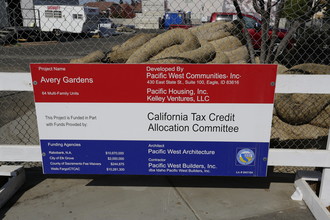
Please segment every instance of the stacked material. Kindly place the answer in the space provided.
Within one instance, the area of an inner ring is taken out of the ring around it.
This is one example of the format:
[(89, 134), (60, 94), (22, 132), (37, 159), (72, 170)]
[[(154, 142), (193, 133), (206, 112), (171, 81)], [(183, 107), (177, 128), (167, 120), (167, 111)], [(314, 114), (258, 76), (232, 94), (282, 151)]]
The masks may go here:
[[(316, 139), (316, 138), (328, 135), (330, 124), (330, 94), (276, 94), (275, 98), (274, 111), (272, 135), (272, 138), (277, 138), (281, 140), (296, 139)], [(307, 64), (309, 63), (295, 66), (290, 69), (282, 72), (284, 74), (330, 74), (330, 66), (318, 64)]]
[[(93, 52), (85, 57), (70, 61), (73, 63), (93, 63), (97, 62), (120, 63), (202, 63), (209, 64), (248, 63), (249, 55), (246, 46), (242, 44), (241, 39), (237, 33), (237, 27), (233, 23), (220, 21), (218, 22), (210, 23), (188, 29), (174, 29), (158, 35), (154, 34), (140, 34), (130, 39), (121, 45), (113, 47), (111, 51), (107, 54), (100, 51)], [(275, 101), (273, 123), (272, 138), (283, 140), (294, 139), (312, 139), (327, 135), (330, 124), (330, 95), (304, 94), (276, 94)], [(330, 74), (330, 67), (325, 65), (313, 64), (304, 64), (293, 67), (288, 70), (283, 66), (279, 65), (278, 74)]]
[(189, 29), (173, 29), (158, 35), (154, 34), (140, 34), (133, 37), (125, 42), (121, 45), (113, 47), (109, 53), (105, 53), (99, 50), (92, 53), (82, 58), (71, 60), (71, 63), (95, 63), (99, 62), (118, 63), (209, 63), (213, 64), (218, 63), (247, 63), (248, 59), (248, 53), (247, 48), (243, 45), (239, 39), (232, 34), (236, 28), (231, 22), (215, 22), (206, 24)]

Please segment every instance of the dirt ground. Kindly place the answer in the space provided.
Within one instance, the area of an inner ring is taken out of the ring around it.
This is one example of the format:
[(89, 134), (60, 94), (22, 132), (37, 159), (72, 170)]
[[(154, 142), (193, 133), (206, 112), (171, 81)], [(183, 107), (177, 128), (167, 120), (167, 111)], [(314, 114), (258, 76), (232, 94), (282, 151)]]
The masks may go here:
[(146, 32), (150, 33), (153, 32), (162, 32), (162, 30), (138, 30), (134, 33), (117, 35), (118, 36), (111, 36), (107, 38), (75, 38), (62, 41), (24, 42), (20, 42), (14, 45), (0, 46), (0, 72), (29, 72), (29, 63), (68, 63), (72, 59), (84, 56), (91, 52), (101, 49), (104, 53), (110, 51), (113, 46), (120, 44), (139, 33)]

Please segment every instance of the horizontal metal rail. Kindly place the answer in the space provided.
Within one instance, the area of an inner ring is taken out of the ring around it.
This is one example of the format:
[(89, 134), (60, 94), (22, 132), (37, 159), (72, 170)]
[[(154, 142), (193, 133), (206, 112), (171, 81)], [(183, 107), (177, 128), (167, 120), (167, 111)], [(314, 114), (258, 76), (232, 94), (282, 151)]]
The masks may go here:
[[(330, 150), (305, 150), (283, 149), (270, 149), (269, 154), (269, 160), (267, 164), (277, 166), (300, 166), (323, 167), (330, 167)], [(300, 93), (323, 94), (330, 94), (330, 75), (300, 75), (278, 75), (276, 85), (275, 93)], [(0, 145), (0, 161), (41, 161), (41, 151), (39, 145)], [(0, 91), (33, 91), (32, 81), (30, 73), (6, 72), (0, 72)]]
[[(326, 150), (313, 150), (291, 149), (269, 149), (268, 166), (290, 166), (313, 167), (319, 167), (323, 168), (319, 199), (321, 201), (317, 203), (318, 200), (314, 199), (307, 200), (312, 196), (312, 192), (303, 192), (304, 196), (303, 196), (313, 212), (315, 216), (320, 216), (320, 209), (325, 210), (325, 207), (330, 205), (330, 138), (330, 130)], [(294, 93), (317, 94), (330, 94), (330, 75), (278, 75), (277, 77), (275, 93)], [(0, 161), (19, 162), (23, 162), (27, 161), (32, 162), (41, 162), (42, 158), (41, 147), (38, 145), (0, 145)], [(33, 91), (32, 81), (30, 73), (10, 73), (0, 72), (0, 91)], [(301, 186), (297, 185), (297, 191), (299, 191)], [(316, 205), (318, 209), (313, 208)], [(301, 180), (297, 180), (298, 184)]]
[[(270, 149), (268, 164), (272, 166), (289, 166), (324, 167), (330, 167), (330, 150), (306, 150), (284, 149)], [(330, 75), (285, 75), (277, 75), (276, 89), (275, 93), (299, 93), (322, 94), (330, 94)], [(0, 145), (0, 161), (41, 161), (41, 150), (39, 145)], [(4, 72), (0, 72), (0, 91), (33, 91), (32, 81), (30, 73)]]

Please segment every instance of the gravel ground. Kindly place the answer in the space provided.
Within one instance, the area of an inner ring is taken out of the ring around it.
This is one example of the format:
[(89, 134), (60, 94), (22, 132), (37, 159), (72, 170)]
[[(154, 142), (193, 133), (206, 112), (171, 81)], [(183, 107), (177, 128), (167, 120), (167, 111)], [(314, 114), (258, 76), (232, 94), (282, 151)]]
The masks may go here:
[(20, 165), (24, 167), (25, 168), (29, 168), (42, 167), (42, 163), (40, 162), (0, 162), (0, 166), (3, 165)]
[(13, 45), (4, 46), (0, 46), (0, 72), (29, 72), (29, 63), (68, 63), (72, 59), (81, 57), (86, 55), (89, 53), (100, 49), (105, 52), (110, 51), (113, 46), (120, 44), (139, 33), (151, 33), (153, 32), (160, 33), (164, 30), (137, 30), (133, 33), (123, 34), (106, 38), (75, 38), (74, 40), (62, 42), (53, 41), (35, 42), (26, 42)]
[[(14, 45), (0, 46), (0, 72), (30, 72), (29, 65), (31, 63), (68, 63), (72, 59), (84, 56), (91, 52), (100, 49), (105, 52), (110, 51), (113, 46), (120, 44), (139, 33), (149, 33), (154, 32), (159, 33), (164, 30), (137, 30), (136, 33), (123, 34), (106, 38), (77, 38), (73, 40), (60, 42), (56, 41), (30, 42), (18, 43)], [(38, 140), (36, 120), (32, 122), (35, 118), (34, 107), (34, 103), (31, 107), (31, 99), (33, 103), (33, 95), (29, 92), (8, 92), (0, 91), (0, 131), (3, 130), (0, 135), (0, 144), (38, 144)], [(0, 162), (0, 165), (22, 165), (26, 168), (41, 167), (41, 162)], [(19, 126), (22, 116), (24, 121), (29, 122), (29, 126)], [(17, 126), (22, 127), (21, 129), (16, 129)]]

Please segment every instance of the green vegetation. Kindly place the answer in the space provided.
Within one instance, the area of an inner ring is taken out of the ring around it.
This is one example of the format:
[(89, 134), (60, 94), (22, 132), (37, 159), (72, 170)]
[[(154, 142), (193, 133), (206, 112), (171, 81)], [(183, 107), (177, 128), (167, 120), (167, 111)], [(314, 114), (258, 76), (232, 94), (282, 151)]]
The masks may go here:
[(313, 2), (312, 0), (287, 0), (284, 5), (282, 16), (283, 17), (287, 18), (289, 20), (296, 20), (294, 19), (305, 20), (310, 18), (306, 17), (312, 6)]

